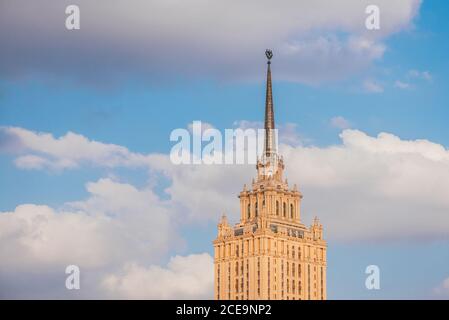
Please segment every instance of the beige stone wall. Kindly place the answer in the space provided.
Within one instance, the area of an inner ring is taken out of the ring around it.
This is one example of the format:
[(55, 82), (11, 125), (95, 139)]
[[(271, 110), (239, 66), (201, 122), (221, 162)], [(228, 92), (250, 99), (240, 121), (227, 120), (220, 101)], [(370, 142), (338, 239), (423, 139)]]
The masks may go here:
[(259, 230), (255, 232), (237, 236), (231, 235), (227, 237), (218, 238), (214, 241), (215, 253), (215, 299), (225, 300), (230, 299), (287, 299), (291, 300), (318, 299), (326, 299), (326, 243), (321, 239), (313, 239), (311, 231), (307, 230), (305, 236), (301, 239), (265, 230)]

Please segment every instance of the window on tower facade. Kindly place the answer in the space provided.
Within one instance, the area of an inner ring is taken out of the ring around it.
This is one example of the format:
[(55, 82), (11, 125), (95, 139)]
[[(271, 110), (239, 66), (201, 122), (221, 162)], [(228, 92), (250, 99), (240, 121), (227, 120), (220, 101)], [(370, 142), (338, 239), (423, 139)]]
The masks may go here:
[(257, 218), (258, 214), (258, 201), (256, 201), (255, 206), (255, 215)]
[(276, 201), (276, 214), (278, 217), (279, 213), (279, 201)]
[(283, 206), (283, 215), (285, 218), (287, 214), (286, 209), (286, 204), (284, 201)]
[(291, 211), (290, 209), (291, 213), (291, 217), (293, 220), (294, 216), (294, 208), (292, 203), (290, 206)]
[(250, 210), (251, 208), (250, 204), (248, 204), (247, 209), (247, 218), (249, 219), (251, 215), (250, 212), (251, 214)]

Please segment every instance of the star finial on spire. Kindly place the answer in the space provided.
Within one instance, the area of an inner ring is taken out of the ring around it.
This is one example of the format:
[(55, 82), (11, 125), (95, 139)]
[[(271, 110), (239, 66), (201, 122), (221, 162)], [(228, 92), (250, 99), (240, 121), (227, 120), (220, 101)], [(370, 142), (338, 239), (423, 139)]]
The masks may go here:
[(265, 54), (268, 60), (268, 64), (272, 63), (271, 62), (270, 60), (272, 59), (273, 55), (273, 54), (271, 49), (266, 49)]

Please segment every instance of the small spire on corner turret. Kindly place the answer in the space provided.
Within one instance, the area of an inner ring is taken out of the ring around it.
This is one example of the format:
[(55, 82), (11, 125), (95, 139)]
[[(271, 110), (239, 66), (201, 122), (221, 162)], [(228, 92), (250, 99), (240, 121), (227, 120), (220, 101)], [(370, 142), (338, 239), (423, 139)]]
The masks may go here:
[(223, 213), (221, 218), (220, 223), (225, 224), (227, 224), (228, 220), (227, 222), (227, 218), (226, 213)]

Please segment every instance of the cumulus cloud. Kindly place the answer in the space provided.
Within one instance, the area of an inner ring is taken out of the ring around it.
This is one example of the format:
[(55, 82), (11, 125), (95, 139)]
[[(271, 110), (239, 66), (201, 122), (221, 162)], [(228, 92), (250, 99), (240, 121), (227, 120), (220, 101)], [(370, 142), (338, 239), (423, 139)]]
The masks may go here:
[(283, 150), (287, 163), (290, 181), (298, 181), (301, 185), (305, 196), (303, 201), (305, 212), (316, 214), (327, 224), (329, 237), (345, 241), (360, 239), (383, 241), (413, 239), (447, 239), (449, 235), (448, 221), (449, 203), (445, 190), (449, 187), (449, 151), (440, 145), (426, 140), (405, 141), (391, 134), (382, 133), (375, 137), (371, 137), (360, 131), (354, 130), (346, 130), (341, 133), (342, 145), (325, 148), (307, 147), (297, 149), (286, 146)]
[(58, 170), (74, 168), (78, 167), (83, 164), (87, 164), (96, 166), (111, 167), (125, 166), (130, 167), (148, 166), (149, 158), (141, 154), (131, 152), (125, 147), (112, 144), (103, 143), (88, 139), (82, 135), (70, 132), (56, 139), (52, 134), (36, 132), (17, 127), (0, 127), (0, 151), (17, 154), (19, 155), (14, 162), (19, 168), (28, 169), (49, 169)]
[(25, 204), (17, 206), (13, 212), (0, 212), (0, 270), (6, 270), (32, 266), (36, 269), (65, 266), (71, 264), (89, 268), (99, 268), (119, 264), (128, 259), (138, 259), (148, 262), (164, 253), (177, 238), (173, 236), (174, 224), (170, 221), (174, 213), (150, 190), (139, 190), (128, 184), (116, 182), (110, 179), (102, 179), (86, 184), (89, 197), (85, 200), (67, 203), (61, 208), (55, 209), (45, 205)]
[[(159, 295), (154, 290), (151, 298), (167, 298), (174, 297), (205, 298), (209, 293), (211, 278), (209, 280), (211, 259), (208, 255), (176, 256), (170, 262), (167, 270), (156, 265), (174, 247), (178, 247), (181, 240), (177, 235), (174, 209), (162, 201), (149, 189), (138, 189), (131, 185), (114, 181), (110, 179), (102, 179), (87, 184), (88, 199), (67, 203), (56, 209), (46, 205), (24, 204), (18, 206), (11, 212), (0, 212), (0, 288), (10, 288), (7, 293), (0, 290), (1, 298), (91, 298), (108, 297), (135, 298), (138, 293), (143, 297), (150, 297), (149, 282), (140, 282), (147, 286), (140, 291), (126, 292), (142, 276), (141, 281), (152, 280), (156, 277), (166, 285), (166, 290)], [(83, 281), (82, 289), (78, 295), (65, 289), (64, 283), (66, 266), (73, 264), (80, 267)], [(170, 284), (170, 280), (175, 281), (178, 287), (176, 292), (174, 283)], [(149, 269), (144, 269), (144, 265), (150, 265)]]
[(69, 31), (65, 29), (65, 7), (73, 3), (67, 0), (55, 2), (50, 0), (28, 1), (17, 0), (2, 3), (0, 30), (9, 30), (0, 34), (3, 49), (0, 55), (0, 70), (3, 75), (10, 76), (37, 73), (69, 76), (87, 81), (106, 82), (133, 72), (153, 81), (163, 81), (174, 76), (189, 77), (203, 75), (219, 78), (253, 78), (261, 72), (260, 64), (264, 59), (262, 52), (267, 47), (273, 47), (277, 61), (275, 66), (278, 79), (313, 83), (345, 77), (361, 70), (383, 55), (385, 48), (384, 40), (391, 35), (411, 27), (421, 5), (421, 0), (376, 0), (381, 12), (381, 29), (376, 31), (368, 31), (365, 27), (365, 8), (372, 3), (367, 0), (344, 0), (336, 2), (324, 1), (288, 0), (277, 2), (266, 0), (229, 1), (215, 0), (212, 6), (208, 1), (200, 0), (187, 1), (141, 0), (134, 1), (132, 6), (125, 0), (105, 1), (78, 0), (81, 13), (81, 30)]
[(213, 259), (208, 253), (194, 254), (186, 256), (175, 256), (171, 258), (168, 264), (165, 268), (158, 265), (152, 265), (146, 268), (136, 264), (127, 264), (120, 273), (106, 275), (102, 282), (102, 286), (108, 296), (116, 298), (139, 299), (211, 299), (213, 296)]

